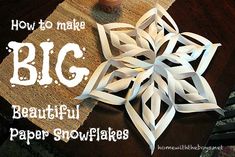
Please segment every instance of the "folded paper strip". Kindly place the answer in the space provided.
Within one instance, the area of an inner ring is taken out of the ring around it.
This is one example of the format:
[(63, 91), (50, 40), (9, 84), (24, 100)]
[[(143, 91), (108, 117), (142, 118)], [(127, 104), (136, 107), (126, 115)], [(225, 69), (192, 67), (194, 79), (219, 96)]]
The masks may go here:
[[(155, 147), (155, 142), (164, 131), (172, 120), (177, 111), (183, 113), (201, 112), (213, 110), (223, 115), (223, 110), (218, 106), (214, 95), (209, 85), (206, 80), (202, 75), (207, 68), (214, 55), (216, 50), (220, 44), (214, 44), (202, 36), (189, 32), (179, 33), (179, 30), (175, 22), (172, 18), (158, 3), (156, 7), (150, 10), (143, 15), (136, 24), (136, 26), (124, 23), (112, 23), (103, 25), (97, 24), (99, 34), (104, 57), (107, 61), (103, 62), (95, 71), (91, 77), (83, 92), (77, 99), (82, 100), (88, 98), (93, 98), (111, 105), (125, 105), (125, 108), (132, 121), (138, 130), (150, 147), (153, 154)], [(130, 102), (139, 95), (142, 101), (142, 115), (139, 115)], [(160, 110), (162, 105), (167, 105), (167, 109), (157, 122), (156, 119), (161, 115)], [(184, 99), (186, 103), (178, 103), (176, 100), (176, 95)], [(116, 93), (125, 90), (129, 92), (123, 97)], [(192, 61), (200, 62), (197, 67), (193, 66)], [(150, 105), (146, 104), (151, 101)]]

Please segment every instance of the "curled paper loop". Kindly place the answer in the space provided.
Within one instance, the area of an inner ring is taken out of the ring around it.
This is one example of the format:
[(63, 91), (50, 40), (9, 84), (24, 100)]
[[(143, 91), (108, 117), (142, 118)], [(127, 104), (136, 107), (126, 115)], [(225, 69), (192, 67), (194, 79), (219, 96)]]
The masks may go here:
[[(125, 108), (133, 123), (150, 147), (152, 153), (154, 152), (155, 142), (171, 122), (176, 112), (187, 113), (210, 111), (213, 110), (223, 115), (223, 110), (218, 106), (214, 95), (209, 85), (206, 80), (202, 75), (207, 68), (214, 55), (216, 50), (220, 44), (213, 44), (207, 39), (199, 35), (189, 32), (179, 33), (179, 30), (175, 22), (172, 18), (158, 3), (156, 7), (145, 13), (134, 26), (123, 23), (112, 23), (103, 25), (97, 24), (99, 34), (103, 53), (107, 61), (103, 62), (94, 72), (89, 81), (82, 94), (76, 98), (82, 100), (90, 97), (111, 105), (125, 105)], [(141, 95), (142, 103), (142, 112), (141, 116), (132, 106), (130, 101)], [(122, 97), (115, 93), (126, 90), (127, 94)], [(163, 116), (160, 112), (163, 105), (166, 105), (167, 108)], [(193, 65), (192, 61), (199, 62), (198, 66)], [(163, 15), (167, 21), (162, 20)], [(184, 100), (179, 102), (178, 99)]]

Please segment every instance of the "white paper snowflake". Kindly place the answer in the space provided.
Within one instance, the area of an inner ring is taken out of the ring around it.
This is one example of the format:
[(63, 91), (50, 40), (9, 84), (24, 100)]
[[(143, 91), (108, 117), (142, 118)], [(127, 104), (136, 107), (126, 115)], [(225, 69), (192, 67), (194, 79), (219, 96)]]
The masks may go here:
[[(167, 12), (158, 4), (155, 8), (151, 9), (141, 17), (135, 26), (124, 23), (112, 23), (103, 25), (97, 24), (99, 34), (103, 53), (107, 61), (103, 62), (95, 71), (89, 81), (83, 92), (77, 99), (83, 100), (90, 97), (112, 105), (125, 105), (125, 108), (132, 121), (140, 133), (149, 145), (152, 153), (155, 147), (155, 142), (167, 127), (172, 120), (176, 111), (183, 113), (201, 112), (205, 111), (214, 110), (223, 115), (223, 110), (217, 105), (215, 97), (210, 87), (205, 79), (202, 75), (208, 66), (217, 48), (221, 44), (214, 44), (205, 38), (196, 34), (187, 32), (180, 33), (175, 22)], [(142, 115), (139, 115), (129, 102), (138, 96), (141, 96), (142, 102)], [(160, 118), (156, 123), (156, 119), (160, 116), (160, 111), (161, 105), (167, 105), (167, 110)], [(177, 103), (176, 95), (185, 101), (185, 103)], [(124, 97), (120, 97), (120, 91), (128, 91)], [(195, 60), (200, 63), (196, 68), (192, 65)], [(146, 104), (150, 101), (150, 106)]]

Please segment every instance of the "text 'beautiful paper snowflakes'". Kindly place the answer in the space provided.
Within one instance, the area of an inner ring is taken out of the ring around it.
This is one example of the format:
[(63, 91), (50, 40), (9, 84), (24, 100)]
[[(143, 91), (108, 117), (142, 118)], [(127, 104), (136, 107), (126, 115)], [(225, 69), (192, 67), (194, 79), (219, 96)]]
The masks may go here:
[[(90, 97), (112, 105), (125, 105), (125, 108), (132, 121), (149, 146), (153, 154), (155, 146), (155, 142), (164, 131), (172, 120), (176, 112), (186, 113), (199, 112), (214, 110), (223, 115), (223, 110), (217, 105), (215, 97), (210, 87), (205, 79), (202, 75), (208, 66), (217, 48), (221, 44), (214, 44), (205, 38), (196, 34), (188, 32), (180, 33), (175, 22), (167, 12), (158, 4), (155, 8), (151, 9), (141, 17), (135, 26), (124, 23), (112, 23), (103, 25), (97, 24), (99, 34), (103, 53), (107, 61), (103, 62), (95, 71), (89, 81), (83, 92), (77, 99), (83, 100)], [(142, 98), (142, 115), (138, 114), (131, 104), (130, 101), (138, 96)], [(156, 120), (160, 114), (161, 105), (167, 105), (167, 109), (158, 122)], [(184, 99), (185, 103), (177, 103), (176, 99), (176, 95)], [(122, 91), (128, 91), (125, 97), (122, 97), (116, 93)], [(199, 59), (199, 65), (195, 68), (191, 62)], [(149, 107), (146, 102), (151, 102)]]

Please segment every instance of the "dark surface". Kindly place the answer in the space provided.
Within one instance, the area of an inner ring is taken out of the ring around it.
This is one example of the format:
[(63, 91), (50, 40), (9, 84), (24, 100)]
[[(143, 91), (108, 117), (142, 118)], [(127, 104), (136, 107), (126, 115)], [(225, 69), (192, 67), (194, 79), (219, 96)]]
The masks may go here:
[(7, 54), (5, 49), (9, 41), (10, 41), (14, 40), (19, 42), (25, 39), (25, 38), (32, 32), (27, 30), (11, 31), (11, 20), (14, 19), (23, 20), (27, 22), (31, 23), (35, 21), (39, 21), (39, 19), (46, 19), (49, 14), (54, 10), (59, 3), (63, 1), (64, 0), (55, 0), (51, 1), (43, 0), (0, 0), (0, 36), (1, 40), (0, 49), (1, 54), (0, 57), (0, 64), (2, 60)]
[(207, 145), (211, 145), (216, 146), (214, 145), (219, 145), (223, 144), (225, 146), (234, 146), (235, 144), (235, 88), (232, 93), (231, 92), (229, 98), (226, 102), (226, 104), (224, 108), (225, 112), (224, 111), (224, 116), (220, 116), (214, 128), (207, 144)]
[[(234, 84), (235, 76), (234, 59), (235, 61), (235, 19), (235, 0), (214, 0), (216, 1), (206, 0), (201, 1), (195, 0), (176, 0), (168, 11), (176, 22), (181, 32), (190, 31), (204, 36), (213, 42), (219, 42), (223, 45), (217, 51), (208, 69), (204, 75), (215, 94), (219, 105), (223, 107), (229, 94)], [(105, 104), (99, 103), (79, 130), (84, 132), (91, 127), (99, 127), (103, 129), (110, 127), (121, 130), (125, 128), (129, 129), (130, 135), (128, 141), (120, 141), (115, 143), (111, 142), (82, 142), (77, 140), (73, 140), (67, 143), (61, 142), (54, 142), (51, 136), (47, 141), (53, 147), (70, 157), (85, 156), (137, 156), (141, 157), (146, 156), (150, 156), (150, 151), (147, 145), (132, 123), (125, 112), (123, 107), (116, 108)], [(45, 19), (62, 0), (55, 0), (51, 1), (45, 0), (0, 0), (0, 43), (1, 61), (7, 54), (5, 48), (8, 42), (12, 40), (21, 41), (26, 38), (30, 31), (10, 31), (10, 19), (19, 19), (29, 21), (38, 21), (38, 19)], [(161, 146), (198, 145), (205, 146), (218, 115), (213, 112), (206, 113), (184, 114), (177, 113), (173, 121), (155, 144)], [(174, 151), (158, 150), (157, 145), (153, 156), (168, 157), (168, 156), (191, 157), (198, 157), (201, 151)], [(14, 121), (13, 124), (5, 122), (4, 118), (1, 122), (1, 128), (5, 127), (6, 129), (12, 126), (24, 129), (36, 129), (37, 127), (27, 120)], [(1, 108), (0, 112), (5, 115), (9, 114), (10, 106), (2, 97), (0, 104)], [(4, 141), (7, 137), (6, 131), (0, 134), (1, 139), (0, 141)], [(134, 104), (140, 104), (135, 101)], [(136, 105), (137, 109), (140, 106)]]

